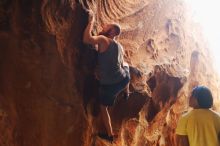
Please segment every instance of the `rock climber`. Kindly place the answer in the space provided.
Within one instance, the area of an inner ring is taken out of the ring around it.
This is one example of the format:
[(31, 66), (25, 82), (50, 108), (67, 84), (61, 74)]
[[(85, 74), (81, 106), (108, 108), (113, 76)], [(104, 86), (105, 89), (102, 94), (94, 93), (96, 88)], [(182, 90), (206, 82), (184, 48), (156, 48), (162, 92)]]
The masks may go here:
[(117, 42), (115, 38), (121, 34), (121, 27), (117, 24), (107, 24), (102, 27), (102, 31), (97, 34), (99, 35), (92, 35), (92, 30), (94, 25), (94, 21), (95, 21), (93, 12), (89, 10), (89, 21), (87, 26), (84, 32), (83, 41), (84, 43), (92, 45), (98, 52), (98, 79), (100, 84), (99, 91), (99, 97), (101, 105), (100, 106), (101, 112), (101, 116), (103, 120), (105, 128), (106, 128), (107, 134), (99, 133), (98, 136), (103, 139), (113, 142), (114, 134), (112, 129), (111, 120), (108, 110), (108, 107), (113, 106), (117, 96), (121, 91), (125, 91), (124, 96), (127, 100), (130, 94), (129, 90), (130, 72), (133, 71), (137, 76), (141, 76), (140, 71), (133, 67), (129, 67), (128, 63), (124, 62), (123, 55), (123, 47)]
[(176, 135), (177, 146), (220, 146), (220, 115), (216, 112), (210, 109), (213, 105), (213, 99), (211, 91), (206, 87), (204, 86), (198, 86), (193, 89), (193, 90), (189, 99), (189, 106), (193, 108), (193, 110), (182, 116), (179, 120), (176, 130)]

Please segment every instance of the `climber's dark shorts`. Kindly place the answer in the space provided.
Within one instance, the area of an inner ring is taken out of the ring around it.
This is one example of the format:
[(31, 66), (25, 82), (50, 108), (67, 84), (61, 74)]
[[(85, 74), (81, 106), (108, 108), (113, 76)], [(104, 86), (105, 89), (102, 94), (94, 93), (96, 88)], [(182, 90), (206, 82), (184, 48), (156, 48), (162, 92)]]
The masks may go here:
[(130, 76), (129, 69), (130, 68), (126, 67), (124, 68), (126, 72), (126, 76), (123, 80), (118, 83), (110, 85), (100, 85), (99, 90), (99, 95), (100, 103), (105, 106), (113, 106), (116, 98), (119, 93), (127, 86), (130, 80)]

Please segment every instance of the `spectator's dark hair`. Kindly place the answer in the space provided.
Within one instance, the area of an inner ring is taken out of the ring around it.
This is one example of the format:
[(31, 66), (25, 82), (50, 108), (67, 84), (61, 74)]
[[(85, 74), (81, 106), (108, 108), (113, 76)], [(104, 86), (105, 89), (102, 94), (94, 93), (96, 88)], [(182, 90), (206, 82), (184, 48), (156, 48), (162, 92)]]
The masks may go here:
[(206, 109), (207, 108), (211, 108), (213, 105), (213, 99), (211, 91), (206, 87), (204, 86), (198, 86), (194, 88), (192, 92), (192, 96), (196, 98), (198, 102), (199, 107), (202, 108)]

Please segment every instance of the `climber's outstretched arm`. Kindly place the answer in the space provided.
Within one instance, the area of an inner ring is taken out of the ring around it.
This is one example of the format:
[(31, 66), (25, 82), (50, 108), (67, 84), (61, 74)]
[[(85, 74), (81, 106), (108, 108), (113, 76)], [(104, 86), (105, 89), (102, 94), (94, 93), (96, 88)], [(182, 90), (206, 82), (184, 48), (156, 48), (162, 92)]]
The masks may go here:
[(89, 44), (93, 46), (99, 45), (103, 45), (102, 44), (105, 40), (106, 38), (105, 37), (100, 35), (98, 36), (94, 36), (92, 35), (92, 31), (94, 24), (95, 18), (94, 20), (93, 14), (92, 12), (88, 12), (90, 13), (89, 16), (89, 22), (84, 32), (83, 38), (83, 42), (87, 44)]
[(92, 31), (94, 24), (94, 17), (90, 15), (94, 15), (93, 14), (89, 14), (89, 20), (87, 21), (89, 21), (87, 26), (85, 30), (84, 29), (83, 42), (87, 44), (91, 44), (92, 41), (91, 41), (93, 37), (92, 35)]

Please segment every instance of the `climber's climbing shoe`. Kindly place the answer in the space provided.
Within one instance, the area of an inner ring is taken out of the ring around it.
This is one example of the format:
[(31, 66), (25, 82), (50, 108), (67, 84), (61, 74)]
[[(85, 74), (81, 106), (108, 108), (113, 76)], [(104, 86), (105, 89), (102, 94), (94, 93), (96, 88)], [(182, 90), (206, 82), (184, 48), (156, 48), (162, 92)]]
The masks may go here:
[(114, 137), (115, 136), (108, 136), (108, 134), (104, 133), (98, 133), (98, 135), (100, 138), (105, 140), (111, 143), (113, 143)]

